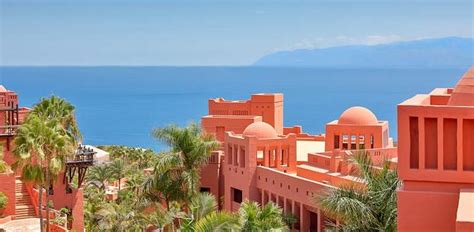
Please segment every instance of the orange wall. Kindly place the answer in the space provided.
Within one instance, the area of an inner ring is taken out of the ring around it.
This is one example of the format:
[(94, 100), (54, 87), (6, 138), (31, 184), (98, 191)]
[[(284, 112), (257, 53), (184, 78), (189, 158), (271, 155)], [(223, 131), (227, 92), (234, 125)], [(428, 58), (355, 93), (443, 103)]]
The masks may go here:
[(254, 122), (261, 122), (262, 120), (261, 116), (237, 116), (231, 115), (233, 116), (219, 115), (210, 115), (202, 117), (201, 122), (202, 127), (206, 133), (210, 133), (215, 135), (217, 140), (221, 142), (224, 142), (225, 131), (232, 131), (236, 133), (242, 133), (246, 127)]
[(400, 190), (397, 195), (398, 203), (398, 230), (406, 232), (433, 231), (455, 231), (457, 205), (458, 199), (458, 193), (423, 191), (408, 191)]
[(8, 203), (4, 212), (4, 215), (14, 215), (15, 213), (15, 199), (16, 201), (15, 194), (15, 177), (13, 173), (11, 174), (0, 174), (0, 192), (2, 192), (6, 195), (8, 199)]
[(404, 185), (398, 190), (398, 230), (403, 231), (456, 231), (456, 215), (460, 190), (464, 188), (469, 189), (474, 188), (474, 165), (473, 160), (474, 132), (474, 107), (455, 107), (446, 105), (441, 97), (432, 97), (428, 95), (418, 95), (398, 105), (398, 168), (399, 176)]
[(388, 134), (388, 123), (382, 123), (379, 125), (364, 126), (358, 125), (339, 125), (333, 122), (326, 125), (326, 137), (325, 150), (330, 151), (334, 150), (334, 136), (339, 134), (339, 149), (344, 149), (342, 148), (343, 140), (343, 135), (348, 135), (348, 145), (350, 150), (351, 136), (356, 135), (356, 144), (359, 144), (359, 136), (364, 136), (365, 149), (371, 149), (371, 145), (370, 136), (373, 136), (374, 140), (374, 148), (382, 148), (387, 147), (388, 143), (388, 137), (384, 138), (384, 131), (387, 136)]
[(279, 134), (283, 134), (283, 94), (253, 94), (250, 100), (240, 101), (229, 101), (222, 99), (211, 99), (208, 101), (209, 109), (209, 115), (247, 115), (262, 116), (262, 120), (272, 125)]
[(63, 178), (60, 174), (58, 179), (54, 185), (54, 195), (51, 195), (50, 198), (53, 202), (54, 208), (58, 210), (65, 207), (72, 209), (72, 215), (74, 220), (72, 228), (77, 231), (82, 231), (84, 227), (84, 219), (83, 210), (84, 204), (83, 193), (82, 188), (77, 189), (73, 189), (72, 193), (68, 194), (66, 192), (66, 185), (61, 182)]

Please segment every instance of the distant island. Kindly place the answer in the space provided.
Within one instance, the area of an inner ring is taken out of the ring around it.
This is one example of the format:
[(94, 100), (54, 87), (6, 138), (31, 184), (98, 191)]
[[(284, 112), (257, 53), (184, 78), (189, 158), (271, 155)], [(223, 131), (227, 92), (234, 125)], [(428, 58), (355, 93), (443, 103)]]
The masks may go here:
[(375, 45), (353, 45), (315, 49), (303, 49), (288, 51), (281, 51), (269, 54), (264, 56), (254, 63), (254, 66), (288, 66), (311, 67), (413, 67), (468, 67), (474, 64), (474, 38), (446, 37), (447, 38), (427, 39), (398, 42)]

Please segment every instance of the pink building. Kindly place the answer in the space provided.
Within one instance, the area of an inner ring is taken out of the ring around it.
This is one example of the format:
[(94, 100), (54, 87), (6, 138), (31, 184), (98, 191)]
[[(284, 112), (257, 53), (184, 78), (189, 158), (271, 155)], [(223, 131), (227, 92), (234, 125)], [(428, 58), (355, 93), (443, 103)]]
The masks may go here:
[(379, 120), (370, 110), (362, 107), (352, 107), (343, 112), (339, 118), (326, 124), (326, 133), (319, 135), (303, 134), (301, 126), (283, 127), (283, 94), (256, 94), (246, 101), (227, 101), (220, 98), (209, 100), (209, 115), (202, 118), (202, 125), (206, 132), (216, 134), (218, 140), (222, 142), (221, 150), (215, 152), (211, 158), (211, 164), (202, 170), (202, 190), (223, 197), (222, 208), (234, 212), (245, 198), (263, 204), (272, 201), (281, 206), (285, 212), (294, 214), (299, 220), (293, 227), (304, 231), (322, 231), (326, 217), (315, 203), (314, 196), (323, 190), (336, 187), (342, 183), (358, 183), (358, 179), (351, 175), (352, 164), (346, 160), (356, 150), (367, 150), (376, 165), (388, 158), (398, 169), (403, 185), (398, 191), (398, 230), (403, 231), (474, 231), (474, 68), (470, 68), (454, 88), (435, 89), (429, 94), (420, 94), (398, 105), (398, 149), (393, 146), (393, 141), (389, 136), (388, 122)]
[(421, 94), (405, 101), (398, 106), (399, 161), (398, 168), (400, 177), (403, 181), (403, 186), (398, 192), (398, 227), (400, 231), (474, 231), (474, 68), (471, 68), (461, 79), (454, 88), (435, 89), (429, 94)]
[[(24, 181), (19, 171), (0, 174), (0, 192), (2, 192), (8, 197), (8, 203), (3, 214), (4, 218), (0, 218), (0, 224), (5, 223), (11, 220), (30, 218), (39, 216), (38, 203), (38, 190), (34, 188), (31, 184)], [(63, 178), (59, 178), (57, 182), (53, 184), (49, 192), (51, 200), (55, 209), (67, 208), (70, 210), (73, 219), (68, 226), (76, 231), (83, 231), (84, 226), (83, 203), (83, 196), (81, 187), (77, 189), (69, 187), (69, 183), (73, 176), (80, 170), (85, 174), (85, 169), (78, 166), (79, 162), (76, 163), (69, 161), (67, 165), (67, 169)], [(12, 153), (14, 146), (13, 141), (15, 137), (16, 130), (24, 120), (29, 110), (28, 108), (19, 108), (18, 97), (15, 92), (7, 90), (0, 84), (0, 145), (3, 149), (4, 160), (10, 165), (16, 161)], [(52, 229), (56, 231), (65, 231), (66, 228), (53, 225)], [(74, 166), (77, 172), (70, 172)], [(89, 156), (83, 153), (82, 157)], [(84, 179), (79, 176), (79, 180)]]
[(385, 157), (396, 160), (397, 151), (388, 135), (388, 122), (378, 120), (370, 110), (362, 107), (353, 107), (343, 112), (340, 118), (326, 124), (326, 134), (314, 135), (303, 133), (301, 126), (283, 127), (283, 94), (256, 94), (246, 101), (227, 101), (219, 98), (209, 100), (209, 115), (202, 118), (202, 125), (206, 132), (216, 134), (217, 139), (222, 142), (221, 150), (214, 153), (210, 160), (211, 164), (202, 169), (201, 191), (209, 191), (225, 200), (220, 205), (226, 210), (233, 211), (237, 210), (244, 198), (264, 204), (271, 201), (283, 208), (286, 213), (291, 213), (299, 218), (293, 228), (305, 231), (322, 231), (327, 218), (316, 205), (314, 198), (319, 192), (343, 183), (360, 181), (350, 173), (351, 165), (347, 160), (353, 151), (362, 149), (369, 151), (375, 162)]

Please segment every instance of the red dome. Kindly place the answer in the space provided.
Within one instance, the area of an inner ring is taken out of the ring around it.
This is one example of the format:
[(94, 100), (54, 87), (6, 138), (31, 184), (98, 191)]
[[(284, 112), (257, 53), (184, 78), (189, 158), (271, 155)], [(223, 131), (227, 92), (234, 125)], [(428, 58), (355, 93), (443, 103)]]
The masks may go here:
[(471, 67), (462, 77), (456, 85), (450, 98), (448, 102), (448, 105), (459, 106), (474, 106), (474, 67)]
[(342, 113), (338, 121), (338, 124), (355, 125), (371, 125), (379, 123), (375, 115), (368, 109), (364, 107), (356, 106), (348, 109)]
[(275, 129), (269, 124), (264, 122), (255, 122), (246, 127), (246, 128), (243, 133), (244, 136), (253, 136), (261, 139), (266, 138), (275, 138), (277, 137), (277, 133)]

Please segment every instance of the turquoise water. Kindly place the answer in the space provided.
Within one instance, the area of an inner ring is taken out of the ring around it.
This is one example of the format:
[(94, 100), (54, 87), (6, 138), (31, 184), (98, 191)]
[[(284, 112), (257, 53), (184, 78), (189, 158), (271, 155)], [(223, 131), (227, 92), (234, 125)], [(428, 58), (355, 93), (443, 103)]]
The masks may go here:
[(8, 89), (16, 91), (20, 96), (20, 105), (31, 106), (42, 97), (54, 94), (65, 98), (76, 106), (76, 113), (85, 142), (89, 144), (121, 144), (159, 149), (163, 147), (151, 138), (150, 133), (151, 129), (173, 123), (183, 125), (191, 121), (199, 122), (201, 116), (207, 114), (207, 102), (209, 98), (222, 97), (229, 99), (248, 99), (251, 93), (266, 92), (280, 92), (284, 94), (284, 121), (286, 126), (300, 124), (307, 133), (324, 133), (324, 124), (337, 118), (347, 108), (354, 105), (361, 105), (370, 108), (380, 120), (389, 120), (392, 137), (396, 137), (396, 105), (416, 94), (429, 92), (436, 87), (450, 87), (454, 85), (466, 69), (323, 69), (301, 68), (226, 67), (62, 67), (0, 67), (0, 82)]

